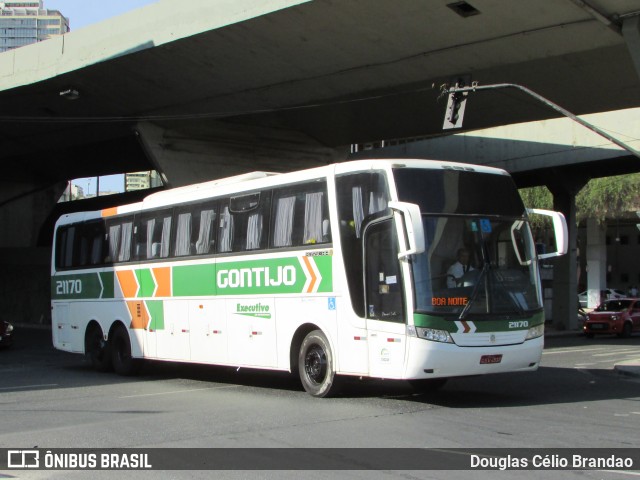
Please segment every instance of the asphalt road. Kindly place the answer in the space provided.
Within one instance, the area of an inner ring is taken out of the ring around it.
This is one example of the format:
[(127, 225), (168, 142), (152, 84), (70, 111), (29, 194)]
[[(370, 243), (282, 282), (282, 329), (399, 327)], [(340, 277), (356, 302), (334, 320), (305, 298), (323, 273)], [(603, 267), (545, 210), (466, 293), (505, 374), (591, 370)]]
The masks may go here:
[[(349, 381), (340, 397), (325, 399), (312, 398), (304, 392), (296, 379), (285, 374), (188, 365), (156, 363), (146, 365), (140, 375), (130, 378), (93, 371), (81, 356), (55, 351), (50, 345), (48, 330), (30, 330), (17, 337), (15, 348), (0, 351), (0, 448), (124, 447), (135, 448), (179, 447), (184, 448), (223, 447), (327, 447), (536, 448), (636, 448), (640, 446), (640, 379), (617, 374), (612, 365), (640, 354), (640, 336), (622, 340), (611, 336), (590, 340), (576, 334), (547, 339), (541, 368), (537, 372), (453, 379), (438, 393), (416, 394), (403, 382)], [(13, 471), (0, 472), (0, 478), (353, 478), (539, 478), (620, 479), (640, 476), (640, 472), (580, 471), (481, 472), (449, 471), (235, 472), (231, 471), (145, 472), (19, 472)]]

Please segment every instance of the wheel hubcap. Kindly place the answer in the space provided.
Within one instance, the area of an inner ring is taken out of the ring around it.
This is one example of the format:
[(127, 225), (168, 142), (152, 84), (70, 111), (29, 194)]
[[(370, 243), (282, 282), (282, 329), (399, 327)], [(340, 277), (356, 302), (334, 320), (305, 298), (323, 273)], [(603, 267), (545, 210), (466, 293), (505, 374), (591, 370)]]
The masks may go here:
[(305, 357), (305, 371), (309, 379), (318, 384), (324, 380), (327, 370), (327, 360), (326, 355), (323, 349), (316, 345), (309, 349)]

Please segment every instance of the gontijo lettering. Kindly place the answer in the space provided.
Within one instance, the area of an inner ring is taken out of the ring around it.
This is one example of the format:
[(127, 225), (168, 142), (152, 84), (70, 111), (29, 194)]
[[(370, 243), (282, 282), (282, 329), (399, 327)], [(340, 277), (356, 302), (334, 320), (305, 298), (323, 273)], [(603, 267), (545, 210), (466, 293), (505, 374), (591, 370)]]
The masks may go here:
[(296, 270), (294, 266), (279, 266), (273, 271), (268, 267), (241, 268), (239, 269), (219, 270), (217, 274), (217, 285), (219, 289), (230, 288), (234, 288), (270, 286), (278, 286), (282, 285), (291, 286), (296, 283)]

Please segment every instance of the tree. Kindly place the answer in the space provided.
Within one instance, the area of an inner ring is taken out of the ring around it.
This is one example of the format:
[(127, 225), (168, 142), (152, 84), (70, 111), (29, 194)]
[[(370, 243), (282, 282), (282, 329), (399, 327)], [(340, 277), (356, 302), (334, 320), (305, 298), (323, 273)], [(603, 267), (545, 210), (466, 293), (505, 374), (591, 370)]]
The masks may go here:
[[(609, 218), (619, 218), (632, 211), (640, 211), (640, 173), (593, 179), (576, 195), (577, 222), (584, 221), (588, 218), (594, 218), (603, 223)], [(546, 187), (533, 187), (519, 190), (526, 208), (553, 209), (553, 196)], [(532, 219), (534, 228), (538, 228), (543, 225), (536, 225), (536, 220)]]

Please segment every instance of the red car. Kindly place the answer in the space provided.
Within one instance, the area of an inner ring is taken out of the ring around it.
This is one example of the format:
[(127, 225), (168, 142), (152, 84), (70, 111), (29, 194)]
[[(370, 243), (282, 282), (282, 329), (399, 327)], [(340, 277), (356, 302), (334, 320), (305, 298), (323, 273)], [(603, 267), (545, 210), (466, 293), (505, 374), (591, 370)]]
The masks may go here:
[(616, 334), (621, 337), (628, 337), (634, 332), (640, 331), (640, 299), (615, 299), (605, 301), (593, 311), (587, 315), (587, 319), (584, 323), (583, 330), (587, 337), (591, 338), (596, 334)]

